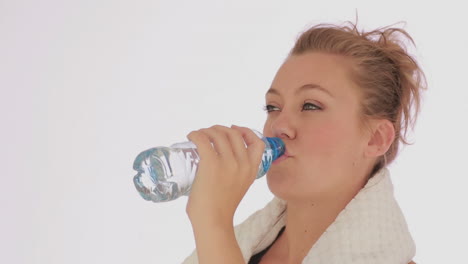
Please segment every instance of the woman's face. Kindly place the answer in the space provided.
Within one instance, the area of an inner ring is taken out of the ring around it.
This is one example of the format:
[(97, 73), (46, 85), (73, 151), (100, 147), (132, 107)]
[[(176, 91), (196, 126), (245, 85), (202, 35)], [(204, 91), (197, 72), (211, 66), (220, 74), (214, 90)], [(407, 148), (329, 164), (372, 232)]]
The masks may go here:
[(364, 163), (363, 152), (367, 142), (359, 121), (360, 115), (360, 96), (358, 88), (350, 79), (349, 72), (350, 62), (345, 57), (323, 53), (312, 52), (301, 55), (289, 57), (277, 72), (271, 87), (266, 94), (266, 107), (268, 117), (265, 123), (263, 132), (266, 137), (279, 137), (284, 140), (289, 157), (273, 164), (267, 174), (268, 186), (275, 195), (285, 200), (298, 199), (314, 200), (335, 197), (363, 184), (362, 167)]

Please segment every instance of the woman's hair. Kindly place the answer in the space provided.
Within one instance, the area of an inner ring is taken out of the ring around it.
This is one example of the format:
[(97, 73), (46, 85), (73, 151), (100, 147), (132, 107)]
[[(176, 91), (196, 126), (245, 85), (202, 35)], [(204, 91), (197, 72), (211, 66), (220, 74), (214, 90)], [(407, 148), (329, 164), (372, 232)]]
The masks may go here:
[(406, 138), (409, 126), (414, 127), (420, 107), (421, 95), (421, 90), (427, 88), (424, 74), (417, 62), (407, 51), (404, 41), (408, 41), (414, 45), (414, 41), (406, 31), (400, 28), (386, 27), (367, 32), (359, 31), (355, 23), (348, 22), (343, 26), (324, 24), (314, 26), (301, 34), (289, 55), (299, 55), (310, 52), (321, 52), (343, 56), (350, 59), (351, 65), (350, 76), (360, 89), (362, 97), (361, 111), (363, 124), (370, 119), (387, 119), (393, 123), (395, 130), (395, 137), (389, 149), (383, 156), (379, 157), (371, 172), (370, 176), (394, 160), (398, 152), (400, 142), (406, 145), (410, 144)]

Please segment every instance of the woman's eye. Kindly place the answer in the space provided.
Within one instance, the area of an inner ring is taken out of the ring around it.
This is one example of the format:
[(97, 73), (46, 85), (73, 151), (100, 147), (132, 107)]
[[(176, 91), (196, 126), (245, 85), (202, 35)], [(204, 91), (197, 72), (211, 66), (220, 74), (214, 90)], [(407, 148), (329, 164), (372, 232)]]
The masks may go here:
[(320, 110), (322, 109), (318, 106), (314, 104), (310, 103), (304, 103), (303, 108), (305, 110)]
[(266, 105), (265, 107), (264, 105), (264, 110), (268, 112), (271, 112), (275, 110), (275, 107), (277, 110), (277, 107), (276, 107), (272, 105)]
[[(316, 110), (321, 110), (322, 108), (314, 104), (310, 103), (304, 103), (303, 106), (302, 110), (311, 110), (309, 111)], [(267, 105), (263, 107), (263, 110), (267, 111), (268, 113), (279, 110), (279, 108), (275, 106), (271, 105)]]

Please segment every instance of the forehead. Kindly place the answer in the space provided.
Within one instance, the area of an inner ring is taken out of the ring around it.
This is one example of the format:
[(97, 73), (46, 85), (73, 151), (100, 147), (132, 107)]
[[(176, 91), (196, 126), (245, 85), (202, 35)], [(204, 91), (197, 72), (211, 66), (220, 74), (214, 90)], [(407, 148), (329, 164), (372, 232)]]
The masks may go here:
[(283, 64), (278, 71), (272, 83), (272, 88), (279, 92), (280, 95), (293, 94), (301, 87), (307, 84), (313, 84), (322, 87), (335, 97), (347, 96), (351, 93), (356, 93), (350, 74), (350, 70), (352, 66), (351, 62), (346, 58), (342, 56), (315, 52), (290, 56)]

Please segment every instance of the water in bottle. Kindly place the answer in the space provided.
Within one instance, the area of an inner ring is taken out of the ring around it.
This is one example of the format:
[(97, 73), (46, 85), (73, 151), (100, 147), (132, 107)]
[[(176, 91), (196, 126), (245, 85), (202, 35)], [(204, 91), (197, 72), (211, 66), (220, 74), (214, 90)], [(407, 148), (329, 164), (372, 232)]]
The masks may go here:
[[(199, 163), (199, 155), (195, 144), (190, 141), (174, 144), (169, 147), (155, 147), (142, 152), (137, 156), (132, 167), (138, 172), (133, 179), (136, 188), (142, 197), (146, 200), (157, 202), (171, 201), (181, 196), (189, 194)], [(280, 138), (274, 137), (264, 137), (259, 132), (253, 131), (265, 142), (265, 148), (257, 175), (257, 179), (265, 175), (272, 162), (283, 154), (285, 150), (284, 142)]]

